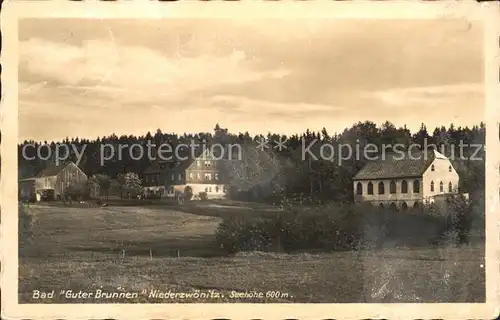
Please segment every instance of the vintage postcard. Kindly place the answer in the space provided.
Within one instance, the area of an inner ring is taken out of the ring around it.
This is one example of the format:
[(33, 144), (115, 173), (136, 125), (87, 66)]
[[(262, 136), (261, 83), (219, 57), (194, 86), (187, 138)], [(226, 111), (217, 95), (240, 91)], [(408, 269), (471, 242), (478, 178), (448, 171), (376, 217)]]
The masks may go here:
[(217, 2), (183, 1), (172, 3), (131, 1), (107, 2), (14, 1), (5, 3), (1, 14), (2, 48), (1, 160), (2, 318), (100, 319), (214, 319), (441, 318), (446, 319), (495, 318), (499, 312), (500, 78), (500, 7), (499, 3), (453, 2), (324, 2)]

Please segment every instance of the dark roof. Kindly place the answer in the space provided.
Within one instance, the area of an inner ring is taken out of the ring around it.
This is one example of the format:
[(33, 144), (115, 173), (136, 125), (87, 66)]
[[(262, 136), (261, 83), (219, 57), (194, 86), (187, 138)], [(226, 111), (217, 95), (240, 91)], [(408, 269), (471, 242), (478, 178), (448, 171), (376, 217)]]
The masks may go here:
[(42, 170), (38, 175), (37, 173), (36, 177), (45, 177), (54, 176), (58, 174), (64, 167), (62, 166), (52, 166)]
[(221, 148), (212, 148), (209, 144), (204, 148), (197, 148), (194, 153), (189, 150), (184, 155), (180, 152), (182, 157), (186, 159), (175, 163), (171, 170), (180, 171), (184, 171), (189, 168), (194, 161), (199, 158), (203, 156), (203, 152), (206, 151), (211, 152), (212, 156), (217, 159), (224, 160), (226, 159), (224, 152)]
[(62, 170), (68, 166), (71, 162), (66, 162), (68, 163), (63, 163), (56, 166), (55, 164), (51, 164), (46, 168), (36, 175), (36, 177), (48, 177), (58, 175)]
[(36, 178), (50, 177), (58, 175), (62, 170), (72, 163), (74, 164), (74, 163), (70, 161), (68, 162), (63, 162), (56, 166), (56, 165), (52, 163), (48, 164), (48, 166), (37, 174), (31, 176), (24, 174), (22, 174), (23, 178), (18, 181), (32, 181), (38, 179)]
[(177, 152), (177, 161), (172, 155), (168, 155), (169, 157), (172, 156), (172, 159), (168, 159), (163, 160), (159, 159), (153, 162), (143, 173), (158, 173), (166, 171), (185, 171), (196, 159), (200, 157), (205, 150), (211, 151), (215, 158), (219, 159), (220, 157), (225, 155), (221, 153), (220, 148), (215, 148), (211, 149), (209, 145), (204, 148), (195, 148), (193, 153), (190, 149), (184, 148), (180, 148)]
[(172, 165), (172, 163), (171, 162), (155, 161), (143, 172), (146, 173), (157, 173), (165, 171), (168, 167)]
[(407, 151), (403, 154), (393, 153), (387, 153), (385, 157), (369, 162), (354, 176), (353, 180), (385, 179), (407, 177), (417, 177), (422, 176), (425, 171), (433, 161), (435, 159), (436, 155), (432, 149), (427, 151), (412, 152), (411, 156)]

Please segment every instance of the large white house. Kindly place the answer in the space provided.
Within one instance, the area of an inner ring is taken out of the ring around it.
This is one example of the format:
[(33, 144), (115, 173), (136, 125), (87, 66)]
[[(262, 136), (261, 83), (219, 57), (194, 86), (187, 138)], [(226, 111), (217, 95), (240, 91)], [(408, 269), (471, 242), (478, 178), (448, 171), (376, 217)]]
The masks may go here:
[(443, 199), (445, 195), (458, 194), (459, 180), (459, 175), (448, 158), (434, 149), (402, 154), (387, 154), (384, 158), (369, 162), (353, 177), (354, 202), (368, 202), (380, 206), (386, 206), (405, 209), (411, 206), (418, 207), (425, 203), (431, 203), (438, 199)]
[(225, 163), (220, 154), (214, 155), (215, 150), (206, 149), (204, 150), (198, 149), (194, 156), (187, 150), (183, 156), (183, 160), (173, 160), (166, 162), (156, 162), (149, 167), (143, 174), (145, 190), (150, 194), (154, 194), (160, 197), (174, 197), (179, 193), (183, 193), (186, 187), (191, 187), (194, 198), (198, 197), (200, 193), (206, 193), (207, 198), (214, 199), (224, 198), (228, 191), (227, 169), (224, 164)]

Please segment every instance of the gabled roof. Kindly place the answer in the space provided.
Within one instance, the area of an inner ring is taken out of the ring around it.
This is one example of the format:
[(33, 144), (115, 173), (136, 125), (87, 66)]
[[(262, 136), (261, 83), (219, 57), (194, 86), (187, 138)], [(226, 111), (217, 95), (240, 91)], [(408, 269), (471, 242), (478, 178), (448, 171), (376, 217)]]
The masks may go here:
[(38, 177), (49, 177), (58, 175), (68, 164), (63, 164), (65, 165), (54, 166), (56, 165), (51, 165), (43, 170), (35, 176)]
[(385, 157), (380, 159), (368, 162), (354, 177), (353, 180), (386, 179), (408, 177), (419, 177), (423, 175), (426, 170), (436, 158), (443, 159), (447, 159), (445, 156), (434, 150), (430, 150), (414, 152), (410, 154), (406, 151), (404, 154), (398, 153), (387, 153)]
[(150, 165), (143, 173), (147, 174), (148, 173), (159, 173), (164, 171), (171, 166), (172, 166), (172, 162), (157, 161), (152, 162)]
[(69, 162), (65, 162), (60, 164), (56, 166), (55, 164), (50, 164), (43, 170), (34, 176), (21, 179), (18, 181), (32, 181), (38, 179), (36, 178), (52, 177), (57, 175), (65, 168), (69, 165), (72, 164), (76, 166), (77, 165), (70, 161)]
[(175, 163), (171, 170), (180, 171), (184, 171), (192, 165), (194, 161), (198, 159), (203, 160), (206, 154), (210, 154), (217, 159), (225, 159), (224, 151), (219, 148), (212, 148), (209, 144), (204, 148), (198, 148), (193, 152), (187, 150), (187, 153), (184, 155), (180, 155), (184, 160), (179, 161)]
[[(205, 148), (195, 148), (193, 153), (192, 149), (183, 148), (178, 150), (176, 155), (177, 159), (172, 155), (172, 159), (164, 160), (157, 160), (152, 163), (143, 173), (156, 173), (172, 171), (178, 172), (179, 171), (184, 171), (189, 168), (194, 161), (199, 158), (203, 156), (203, 152), (211, 152), (215, 158), (218, 159), (225, 155), (221, 153), (221, 148), (210, 148), (210, 146), (206, 146)], [(165, 164), (163, 168), (162, 169), (162, 164)]]

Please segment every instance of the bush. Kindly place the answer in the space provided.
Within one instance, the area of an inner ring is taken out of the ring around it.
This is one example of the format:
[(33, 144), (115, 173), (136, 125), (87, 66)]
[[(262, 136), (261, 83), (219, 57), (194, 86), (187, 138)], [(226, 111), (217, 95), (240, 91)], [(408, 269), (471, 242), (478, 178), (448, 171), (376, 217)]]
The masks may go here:
[(23, 204), (19, 204), (18, 209), (18, 220), (19, 218), (18, 229), (19, 227), (18, 234), (20, 247), (28, 243), (32, 240), (34, 225), (34, 217)]
[(229, 216), (220, 225), (217, 232), (218, 243), (229, 252), (233, 252), (249, 250), (257, 250), (261, 251), (270, 250), (287, 252), (297, 250), (320, 249), (335, 250), (352, 248), (354, 244), (351, 229), (351, 221), (345, 217), (348, 212), (334, 211), (330, 212), (297, 210), (291, 210), (278, 213), (274, 216), (260, 215)]
[(198, 195), (200, 200), (207, 200), (208, 198), (207, 192), (199, 192), (199, 194)]
[(448, 205), (445, 213), (447, 224), (447, 230), (449, 234), (452, 233), (456, 234), (454, 241), (458, 244), (468, 243), (471, 239), (471, 234), (474, 233), (484, 234), (485, 228), (484, 211), (484, 198), (480, 198), (469, 202), (462, 196), (458, 197), (454, 196), (447, 199)]
[(333, 251), (386, 246), (407, 246), (434, 245), (440, 242), (450, 228), (445, 217), (427, 214), (424, 210), (412, 209), (405, 213), (371, 206), (344, 206), (329, 205), (308, 209), (288, 209), (271, 216), (262, 214), (229, 216), (221, 222), (216, 233), (217, 240), (222, 247), (230, 253), (241, 251), (256, 250), (263, 251), (268, 250), (289, 252), (300, 250), (310, 250)]
[(83, 182), (72, 185), (70, 185), (64, 192), (64, 196), (67, 198), (74, 200), (86, 200), (90, 199), (90, 185), (86, 182)]
[(239, 251), (246, 251), (255, 250), (264, 251), (272, 242), (270, 230), (266, 230), (271, 225), (261, 217), (250, 218), (243, 216), (232, 216), (231, 218), (223, 221), (220, 225), (217, 231), (216, 236), (219, 243), (226, 251), (233, 253)]
[(187, 201), (191, 200), (193, 196), (193, 190), (191, 186), (186, 186), (184, 189), (184, 199)]

